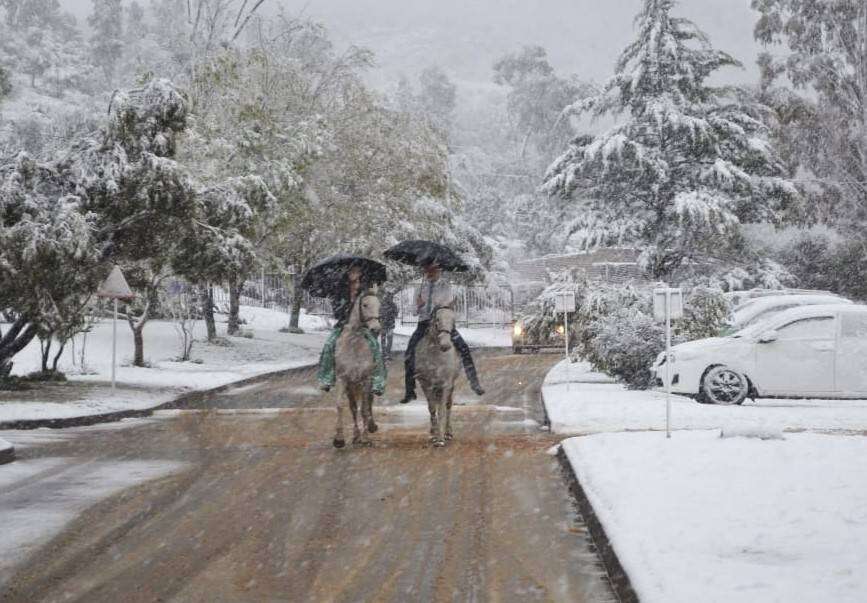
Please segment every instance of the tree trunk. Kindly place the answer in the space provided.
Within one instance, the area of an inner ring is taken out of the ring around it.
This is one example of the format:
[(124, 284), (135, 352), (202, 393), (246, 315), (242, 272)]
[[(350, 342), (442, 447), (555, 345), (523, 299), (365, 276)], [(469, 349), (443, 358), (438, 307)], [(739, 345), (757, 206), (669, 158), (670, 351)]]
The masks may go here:
[(50, 333), (44, 338), (40, 338), (41, 356), (41, 369), (43, 373), (47, 373), (49, 370), (48, 366), (50, 351), (52, 344), (52, 337)]
[(61, 356), (65, 348), (66, 342), (61, 342), (59, 348), (56, 353), (52, 362), (52, 372), (58, 372), (58, 364)]
[(293, 274), (293, 289), (291, 307), (290, 323), (289, 327), (295, 329), (299, 328), (301, 307), (303, 302), (303, 291), (300, 286), (300, 279), (298, 274)]
[(23, 316), (18, 318), (0, 341), (0, 375), (8, 374), (11, 369), (11, 364), (10, 360), (19, 352), (27, 346), (37, 334), (37, 328)]
[(243, 285), (243, 280), (235, 282), (229, 282), (229, 312), (228, 319), (227, 334), (234, 336), (240, 332), (240, 319), (239, 315), (241, 290)]
[(133, 365), (137, 367), (143, 367), (145, 366), (143, 346), (143, 335), (144, 321), (137, 327), (132, 329), (133, 331), (134, 345), (134, 356)]
[(202, 312), (206, 327), (208, 341), (211, 342), (215, 340), (217, 336), (214, 313), (213, 300), (213, 289), (208, 285), (202, 287), (200, 291)]

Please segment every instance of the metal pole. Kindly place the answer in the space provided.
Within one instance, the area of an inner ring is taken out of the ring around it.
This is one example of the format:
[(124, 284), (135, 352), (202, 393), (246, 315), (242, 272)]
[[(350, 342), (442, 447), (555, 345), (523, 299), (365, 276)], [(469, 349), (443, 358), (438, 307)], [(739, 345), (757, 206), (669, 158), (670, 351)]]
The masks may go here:
[(669, 287), (666, 291), (665, 305), (666, 325), (666, 418), (666, 437), (671, 438), (670, 422), (671, 414), (671, 361), (671, 290)]
[(114, 391), (116, 387), (116, 352), (117, 326), (118, 302), (117, 298), (114, 298), (114, 307), (113, 326), (112, 333), (113, 331), (112, 344), (112, 360), (111, 383), (112, 391)]
[(569, 339), (568, 316), (568, 312), (564, 311), (564, 323), (565, 345), (565, 350), (566, 360), (570, 359), (569, 358)]
[(263, 309), (265, 306), (265, 272), (263, 267), (261, 270), (261, 302)]

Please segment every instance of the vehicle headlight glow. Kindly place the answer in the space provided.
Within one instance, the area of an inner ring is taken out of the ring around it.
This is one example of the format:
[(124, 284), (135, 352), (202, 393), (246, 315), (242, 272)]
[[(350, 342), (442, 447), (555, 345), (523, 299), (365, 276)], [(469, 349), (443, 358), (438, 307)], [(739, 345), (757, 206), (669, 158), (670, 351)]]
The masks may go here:
[(557, 333), (561, 335), (564, 335), (565, 333), (565, 329), (563, 325), (559, 325), (556, 329)]
[(523, 328), (521, 323), (520, 322), (516, 322), (513, 328), (513, 332), (516, 337), (520, 337), (521, 336), (523, 332)]

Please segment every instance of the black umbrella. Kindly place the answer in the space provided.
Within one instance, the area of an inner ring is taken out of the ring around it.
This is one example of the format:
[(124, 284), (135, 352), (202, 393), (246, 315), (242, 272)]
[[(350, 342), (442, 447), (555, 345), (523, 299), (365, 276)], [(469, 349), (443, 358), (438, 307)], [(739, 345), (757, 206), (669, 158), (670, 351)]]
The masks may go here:
[(384, 283), (387, 279), (386, 267), (381, 263), (365, 257), (343, 254), (338, 254), (319, 261), (312, 266), (304, 276), (301, 282), (301, 287), (306, 290), (314, 297), (330, 297), (339, 293), (340, 289), (345, 286), (347, 274), (350, 268), (357, 266), (362, 269), (362, 280), (369, 285)]
[(384, 256), (389, 259), (416, 266), (422, 266), (436, 262), (443, 270), (457, 272), (468, 272), (470, 268), (455, 252), (441, 244), (430, 241), (420, 240), (412, 240), (402, 242), (385, 251)]

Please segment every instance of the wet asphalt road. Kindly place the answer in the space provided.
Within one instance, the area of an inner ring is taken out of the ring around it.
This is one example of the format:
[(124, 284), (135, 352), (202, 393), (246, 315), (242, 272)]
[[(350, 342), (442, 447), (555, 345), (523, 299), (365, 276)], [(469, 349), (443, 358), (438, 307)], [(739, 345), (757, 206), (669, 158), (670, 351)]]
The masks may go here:
[[(609, 601), (613, 598), (580, 517), (576, 516), (556, 459), (545, 452), (558, 441), (540, 429), (539, 387), (555, 356), (517, 356), (489, 352), (476, 354), (488, 393), (480, 399), (470, 392), (464, 379), (456, 395), (455, 440), (442, 450), (428, 444), (426, 404), (402, 406), (380, 400), (374, 411), (380, 427), (372, 448), (332, 449), (335, 416), (333, 397), (317, 392), (311, 369), (201, 399), (183, 410), (163, 412), (122, 429), (89, 428), (79, 435), (21, 450), (20, 459), (63, 457), (73, 464), (134, 460), (183, 462), (183, 469), (165, 477), (127, 489), (87, 509), (63, 531), (16, 568), (0, 590), (1, 601)], [(386, 399), (400, 397), (401, 368), (392, 369)], [(52, 495), (35, 480), (26, 494), (34, 499)]]

